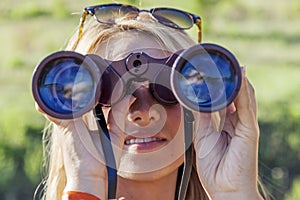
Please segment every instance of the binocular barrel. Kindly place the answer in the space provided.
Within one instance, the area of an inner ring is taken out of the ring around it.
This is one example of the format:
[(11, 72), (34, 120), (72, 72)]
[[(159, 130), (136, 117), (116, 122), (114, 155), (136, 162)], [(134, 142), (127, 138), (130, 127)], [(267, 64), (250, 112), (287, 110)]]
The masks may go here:
[(54, 53), (48, 56), (38, 64), (34, 71), (32, 79), (32, 92), (35, 100), (42, 110), (47, 114), (53, 117), (61, 119), (70, 119), (79, 117), (90, 111), (98, 104), (105, 106), (110, 106), (121, 100), (124, 95), (128, 94), (128, 89), (132, 81), (149, 81), (149, 89), (155, 99), (159, 102), (165, 104), (172, 104), (179, 103), (191, 110), (202, 112), (213, 112), (226, 107), (235, 99), (240, 88), (241, 82), (241, 73), (239, 64), (233, 54), (226, 49), (216, 44), (198, 44), (188, 49), (177, 52), (166, 58), (154, 58), (143, 52), (133, 53), (129, 54), (126, 58), (116, 61), (110, 61), (93, 54), (83, 55), (70, 51), (62, 51)]

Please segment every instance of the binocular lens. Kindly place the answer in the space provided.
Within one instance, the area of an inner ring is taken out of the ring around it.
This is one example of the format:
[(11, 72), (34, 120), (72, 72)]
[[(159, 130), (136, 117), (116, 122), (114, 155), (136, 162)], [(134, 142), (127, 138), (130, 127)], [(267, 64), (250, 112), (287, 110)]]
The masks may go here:
[[(45, 112), (55, 117), (62, 118), (71, 118), (78, 114), (83, 114), (90, 105), (95, 103), (93, 101), (97, 86), (93, 76), (91, 73), (90, 66), (86, 63), (84, 58), (80, 58), (73, 52), (71, 54), (64, 57), (55, 58), (56, 54), (51, 55), (48, 59), (52, 59), (48, 62), (47, 60), (41, 63), (36, 75), (39, 78), (34, 78), (37, 85), (35, 94), (37, 101)], [(70, 116), (72, 117), (65, 117)]]
[(218, 110), (225, 107), (231, 103), (235, 97), (240, 87), (240, 77), (239, 66), (236, 60), (231, 53), (217, 45), (207, 44), (203, 44), (202, 47), (198, 46), (190, 49), (182, 54), (182, 57), (176, 65), (176, 75), (173, 76), (173, 90), (177, 99), (184, 105), (197, 111), (206, 112), (210, 112)]
[(43, 78), (43, 82), (40, 83), (39, 88), (41, 96), (46, 104), (51, 108), (57, 112), (63, 113), (67, 113), (76, 112), (85, 107), (89, 103), (89, 99), (93, 94), (93, 87), (94, 87), (92, 78), (88, 71), (72, 61), (68, 61), (58, 65), (51, 69), (47, 75)]

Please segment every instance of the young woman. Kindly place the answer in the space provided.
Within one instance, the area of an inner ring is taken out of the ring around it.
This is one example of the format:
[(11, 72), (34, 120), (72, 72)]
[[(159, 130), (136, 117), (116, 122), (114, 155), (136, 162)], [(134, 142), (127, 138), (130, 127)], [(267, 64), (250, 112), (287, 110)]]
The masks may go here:
[[(156, 199), (177, 199), (177, 187), (184, 159), (184, 123), (183, 108), (180, 103), (168, 105), (159, 102), (151, 93), (149, 80), (138, 81), (132, 80), (129, 85), (126, 95), (110, 107), (102, 107), (111, 139), (117, 164), (118, 175), (116, 195), (118, 199), (132, 200), (137, 199), (151, 200)], [(212, 113), (193, 112), (195, 118), (193, 144), (195, 153), (193, 167), (186, 197), (190, 200), (199, 199), (203, 200), (208, 199), (253, 200), (262, 198), (258, 191), (258, 180), (257, 157), (259, 133), (257, 118), (257, 106), (253, 88), (245, 76), (245, 68), (243, 68), (241, 89), (236, 99), (225, 109)], [(181, 28), (189, 28), (163, 17), (166, 9), (145, 11), (129, 6), (111, 4), (97, 6), (86, 9), (81, 22), (80, 30), (70, 41), (66, 50), (75, 51), (84, 55), (89, 54), (94, 54), (111, 61), (123, 59), (131, 53), (143, 52), (154, 58), (164, 58), (179, 50), (188, 48), (197, 44)], [(63, 120), (51, 117), (41, 109), (37, 107), (53, 124), (53, 129), (47, 133), (46, 138), (50, 141), (46, 150), (49, 155), (44, 199), (50, 200), (61, 199), (107, 199), (108, 180), (105, 160), (96, 122), (92, 112), (73, 120)], [(192, 14), (177, 10), (170, 9), (172, 14), (189, 16), (191, 24), (195, 23), (200, 27), (200, 18)], [(85, 19), (89, 14), (95, 17), (85, 23)]]

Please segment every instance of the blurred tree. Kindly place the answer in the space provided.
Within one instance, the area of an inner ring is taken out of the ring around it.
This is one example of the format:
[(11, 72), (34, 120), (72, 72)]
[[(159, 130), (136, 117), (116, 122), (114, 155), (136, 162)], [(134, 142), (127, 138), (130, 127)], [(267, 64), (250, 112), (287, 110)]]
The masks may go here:
[(294, 179), (291, 191), (287, 194), (285, 200), (299, 200), (300, 198), (300, 176), (298, 176), (298, 177)]
[(52, 7), (52, 12), (54, 17), (60, 18), (64, 18), (70, 15), (70, 11), (68, 10), (67, 1), (65, 0), (53, 0)]
[[(299, 135), (300, 125), (300, 117), (296, 115), (295, 117), (288, 108), (289, 108), (287, 103), (279, 103), (271, 107), (273, 108), (267, 113), (271, 113), (275, 114), (272, 118), (260, 118), (259, 121), (261, 133), (260, 136), (260, 149), (259, 153), (260, 167), (260, 174), (265, 185), (273, 196), (277, 199), (283, 199), (293, 183), (295, 177), (300, 176), (300, 169), (299, 165), (300, 161), (300, 139)], [(293, 190), (290, 195), (293, 196), (293, 192), (298, 193), (296, 187), (299, 186), (299, 180), (295, 184)], [(274, 109), (276, 106), (276, 113)]]
[(32, 199), (34, 191), (36, 186), (40, 180), (41, 153), (41, 137), (40, 128), (36, 128), (28, 127), (26, 133), (26, 138), (25, 142), (21, 145), (16, 146), (8, 143), (3, 143), (3, 137), (0, 141), (0, 162), (1, 160), (0, 169), (0, 200), (9, 200)]

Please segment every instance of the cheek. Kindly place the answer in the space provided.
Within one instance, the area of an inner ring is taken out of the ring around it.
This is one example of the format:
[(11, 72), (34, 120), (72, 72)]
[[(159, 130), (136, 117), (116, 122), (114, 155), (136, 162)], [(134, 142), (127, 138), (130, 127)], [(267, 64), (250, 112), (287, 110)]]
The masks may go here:
[(119, 132), (123, 133), (125, 129), (125, 123), (127, 119), (128, 110), (130, 106), (132, 98), (130, 97), (124, 97), (121, 101), (115, 104), (111, 107), (104, 107), (102, 108), (105, 119), (109, 129), (110, 130), (116, 133), (120, 133)]
[(109, 107), (104, 107), (102, 108), (105, 119), (109, 130), (112, 130), (112, 127), (116, 125), (115, 121), (113, 116), (114, 116), (112, 109)]
[(111, 108), (109, 107), (102, 107), (103, 114), (104, 116), (106, 121), (108, 122), (109, 121), (108, 118)]
[(171, 108), (166, 108), (167, 114), (166, 127), (173, 136), (173, 137), (178, 133), (179, 133), (183, 132), (183, 128), (182, 128), (184, 123), (183, 118), (182, 109), (180, 105), (178, 104), (175, 105), (170, 107)]

